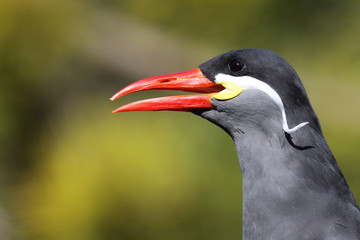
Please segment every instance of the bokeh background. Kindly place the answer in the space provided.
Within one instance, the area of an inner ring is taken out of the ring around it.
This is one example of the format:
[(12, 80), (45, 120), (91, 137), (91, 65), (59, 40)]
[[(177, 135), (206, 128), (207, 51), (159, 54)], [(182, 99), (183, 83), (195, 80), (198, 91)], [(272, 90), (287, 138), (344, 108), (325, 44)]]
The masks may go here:
[(325, 136), (337, 159), (358, 202), (360, 198), (360, 15), (360, 0), (324, 0), (314, 1), (260, 0), (256, 1), (236, 0), (178, 0), (174, 1), (154, 0), (60, 0), (0, 0), (0, 235), (0, 239), (72, 240), (151, 239), (241, 239), (241, 174), (232, 140), (219, 128), (190, 113), (158, 112), (111, 114), (111, 110), (132, 100), (165, 94), (157, 91), (134, 94), (112, 103), (107, 99), (128, 83), (146, 77), (192, 69), (212, 57), (229, 50), (243, 48), (267, 48), (279, 53), (293, 65), (303, 82), (321, 122)]

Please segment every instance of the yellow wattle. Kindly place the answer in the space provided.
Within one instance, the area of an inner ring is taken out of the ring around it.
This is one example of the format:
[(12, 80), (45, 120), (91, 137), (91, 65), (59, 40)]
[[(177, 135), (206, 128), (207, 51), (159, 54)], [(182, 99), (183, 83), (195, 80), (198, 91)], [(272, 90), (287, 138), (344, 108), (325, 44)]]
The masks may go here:
[(241, 93), (241, 92), (245, 90), (245, 89), (240, 87), (233, 83), (229, 82), (224, 82), (220, 84), (224, 87), (226, 88), (222, 91), (214, 95), (213, 97), (218, 100), (227, 100), (235, 97)]

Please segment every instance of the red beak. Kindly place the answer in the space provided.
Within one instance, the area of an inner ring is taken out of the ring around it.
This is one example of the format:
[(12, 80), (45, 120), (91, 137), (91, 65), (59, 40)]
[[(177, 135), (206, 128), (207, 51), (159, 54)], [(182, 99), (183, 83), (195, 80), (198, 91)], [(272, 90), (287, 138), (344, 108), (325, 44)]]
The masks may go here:
[[(112, 101), (125, 95), (130, 93), (148, 90), (160, 90), (164, 89), (203, 93), (216, 93), (224, 89), (221, 85), (217, 85), (204, 76), (199, 68), (195, 68), (195, 69), (185, 72), (164, 75), (143, 79), (129, 85), (118, 92), (114, 96), (109, 99)], [(203, 108), (213, 108), (210, 99), (214, 94), (204, 94), (202, 95), (196, 95), (174, 96), (149, 99), (144, 100), (131, 103), (114, 110), (112, 113), (132, 111), (157, 111), (161, 110), (182, 111), (188, 111), (192, 109)]]

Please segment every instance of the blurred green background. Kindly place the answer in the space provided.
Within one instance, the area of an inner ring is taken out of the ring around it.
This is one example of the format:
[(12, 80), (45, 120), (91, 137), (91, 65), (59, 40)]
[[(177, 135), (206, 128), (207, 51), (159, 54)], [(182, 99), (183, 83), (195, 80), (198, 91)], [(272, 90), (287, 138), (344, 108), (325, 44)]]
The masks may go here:
[(267, 48), (279, 53), (293, 65), (303, 82), (322, 124), (323, 131), (356, 198), (360, 201), (360, 80), (360, 1), (312, 0), (295, 1), (277, 0), (242, 1), (228, 0), (178, 0), (174, 1), (154, 0), (60, 0), (0, 0), (0, 162), (0, 239), (72, 240), (123, 239), (241, 239), (241, 174), (232, 140), (221, 129), (190, 113), (158, 112), (111, 114), (111, 110), (132, 100), (164, 94), (156, 91), (136, 94), (112, 103), (107, 99), (126, 84), (145, 77), (188, 70), (192, 69), (212, 57), (232, 49), (247, 48)]

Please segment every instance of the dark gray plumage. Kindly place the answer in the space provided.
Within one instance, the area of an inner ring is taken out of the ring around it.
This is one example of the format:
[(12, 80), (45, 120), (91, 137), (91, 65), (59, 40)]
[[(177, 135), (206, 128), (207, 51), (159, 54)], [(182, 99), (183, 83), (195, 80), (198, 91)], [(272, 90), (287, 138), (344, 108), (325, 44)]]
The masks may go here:
[(281, 125), (281, 113), (278, 107), (267, 94), (255, 89), (249, 89), (232, 99), (225, 101), (211, 99), (215, 109), (195, 111), (196, 113), (218, 125), (231, 135), (235, 143), (243, 175), (243, 239), (287, 239), (360, 239), (360, 210), (333, 155), (330, 150), (322, 134), (318, 120), (309, 102), (305, 91), (297, 75), (290, 65), (278, 55), (268, 50), (249, 49), (233, 51), (211, 60), (201, 65), (200, 69), (210, 80), (214, 80), (214, 73), (224, 72), (230, 74), (227, 65), (230, 59), (237, 57), (243, 60), (247, 69), (243, 74), (249, 75), (267, 83), (277, 91), (283, 100), (289, 125), (293, 125), (303, 121), (310, 121), (309, 125), (302, 128), (290, 135), (284, 132)]

